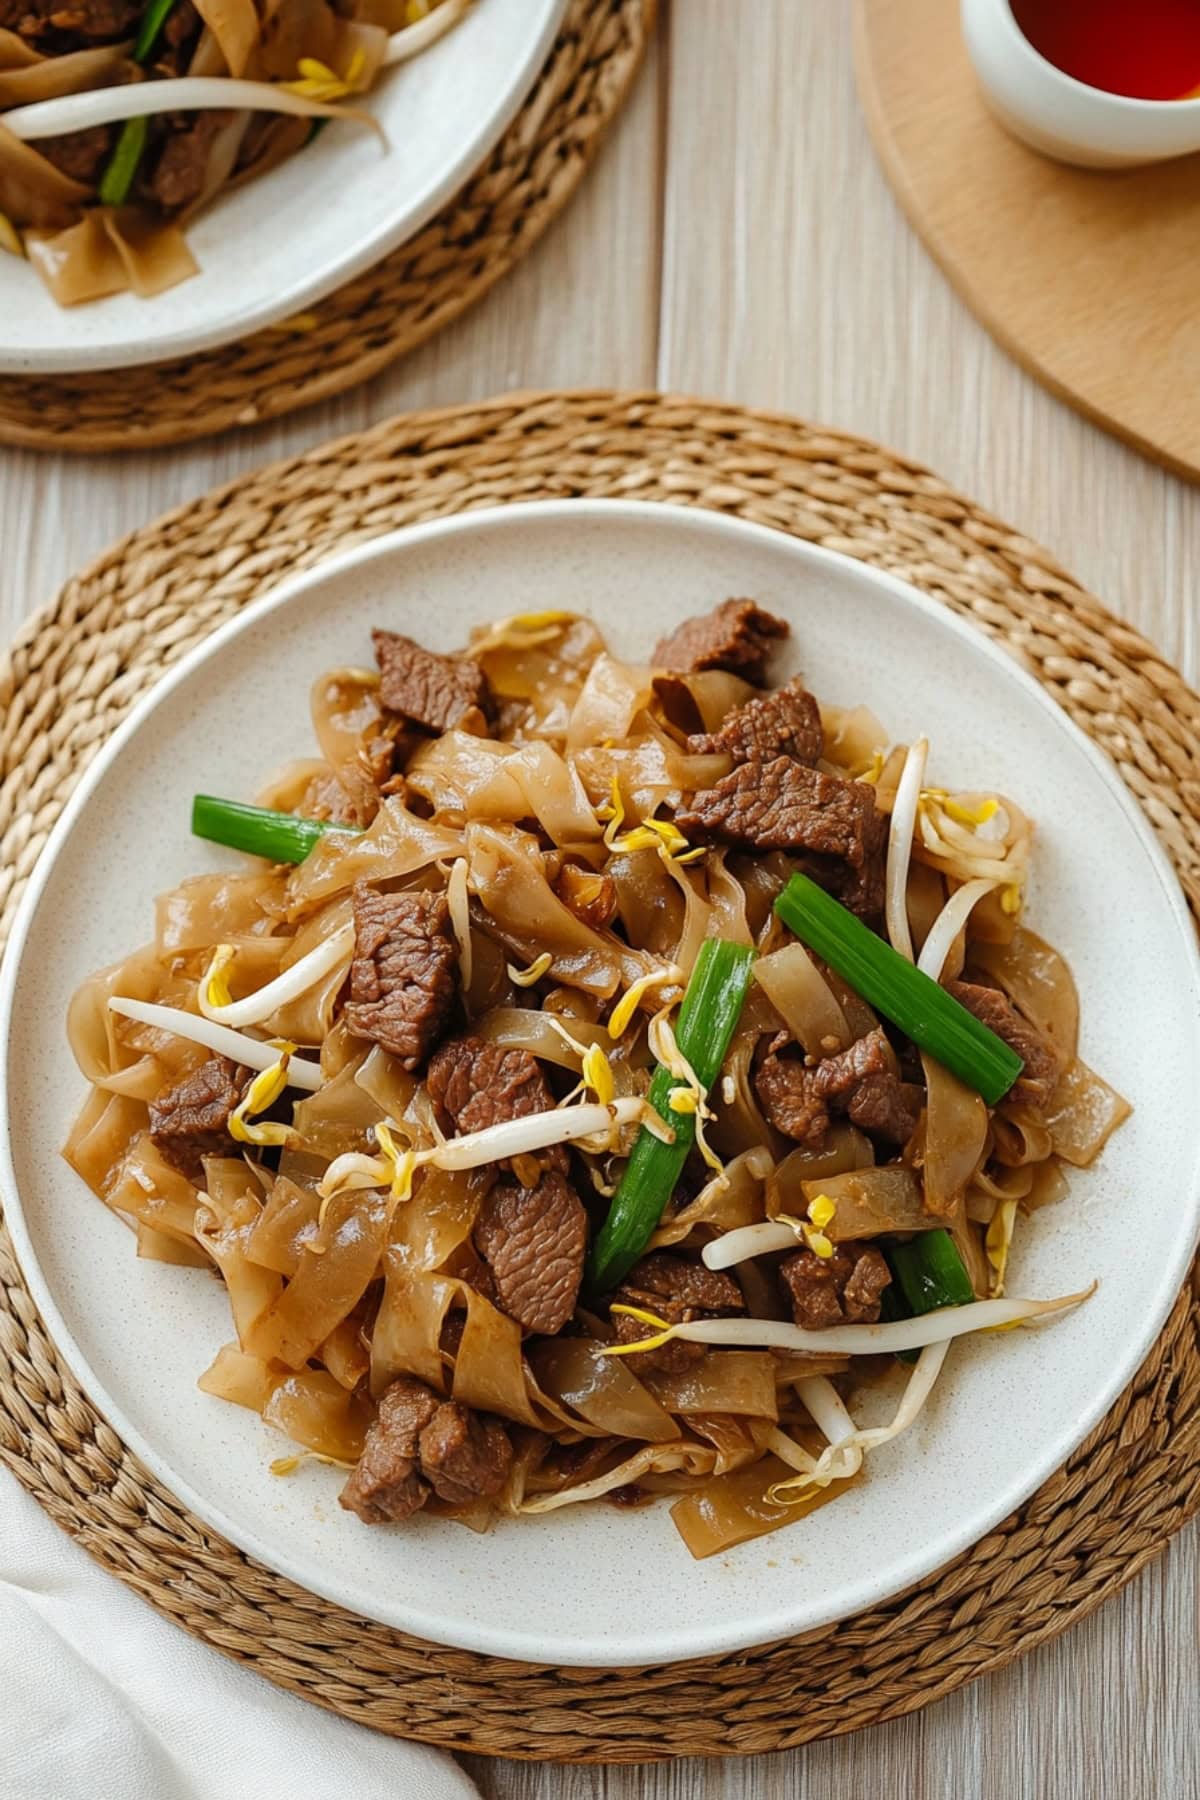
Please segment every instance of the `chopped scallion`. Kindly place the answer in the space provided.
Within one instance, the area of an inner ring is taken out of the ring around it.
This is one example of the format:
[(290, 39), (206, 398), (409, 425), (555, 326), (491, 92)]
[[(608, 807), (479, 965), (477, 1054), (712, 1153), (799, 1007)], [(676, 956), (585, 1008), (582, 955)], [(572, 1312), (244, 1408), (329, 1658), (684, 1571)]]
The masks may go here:
[(330, 831), (357, 833), (358, 827), (335, 822), (311, 819), (205, 795), (196, 795), (193, 801), (191, 828), (194, 835), (275, 862), (298, 863), (303, 861), (323, 835)]

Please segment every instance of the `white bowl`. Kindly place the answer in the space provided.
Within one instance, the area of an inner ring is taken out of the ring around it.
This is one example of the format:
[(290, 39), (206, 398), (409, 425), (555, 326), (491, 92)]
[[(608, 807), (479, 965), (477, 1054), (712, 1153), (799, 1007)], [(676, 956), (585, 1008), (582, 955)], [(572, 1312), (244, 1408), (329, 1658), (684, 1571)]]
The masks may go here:
[(366, 102), (386, 133), (386, 148), (374, 134), (350, 124), (332, 124), (313, 144), (284, 164), (219, 201), (187, 229), (200, 274), (150, 301), (127, 293), (68, 309), (57, 306), (28, 263), (0, 254), (0, 374), (69, 373), (147, 364), (213, 349), (315, 305), (327, 294), (370, 267), (416, 233), (481, 165), (519, 109), (548, 54), (567, 0), (479, 0), (463, 20), (419, 57), (384, 74)]
[[(168, 675), (92, 764), (37, 867), (0, 981), (8, 1149), (0, 1149), (0, 1181), (19, 1255), (49, 1329), (84, 1386), (123, 1437), (188, 1507), (251, 1554), (319, 1594), (417, 1635), (497, 1655), (560, 1663), (642, 1664), (719, 1652), (801, 1631), (874, 1604), (920, 1580), (990, 1529), (1058, 1466), (1116, 1398), (1151, 1345), (1189, 1264), (1200, 1196), (1194, 1098), (1200, 1082), (1200, 978), (1190, 920), (1163, 854), (1115, 772), (1029, 677), (978, 633), (901, 582), (858, 563), (711, 512), (615, 502), (507, 507), (416, 527), (310, 570), (241, 616)], [(1011, 1290), (1051, 1296), (1101, 1282), (1087, 1306), (1048, 1327), (959, 1343), (919, 1426), (874, 1457), (866, 1482), (808, 1521), (697, 1565), (686, 1552), (661, 1504), (631, 1513), (602, 1505), (501, 1524), (481, 1538), (445, 1520), (369, 1530), (337, 1508), (338, 1471), (308, 1465), (289, 1479), (272, 1478), (267, 1463), (286, 1446), (252, 1414), (200, 1394), (195, 1379), (232, 1331), (221, 1286), (193, 1271), (136, 1261), (131, 1235), (72, 1175), (56, 1154), (84, 1087), (65, 1046), (64, 1013), (75, 983), (150, 935), (153, 896), (194, 871), (228, 865), (228, 854), (188, 836), (189, 801), (195, 789), (248, 796), (265, 770), (311, 750), (306, 695), (317, 671), (368, 659), (371, 623), (399, 626), (437, 647), (454, 646), (482, 616), (566, 605), (594, 613), (619, 654), (644, 656), (660, 630), (730, 594), (749, 594), (794, 623), (791, 659), (830, 701), (869, 703), (899, 740), (930, 733), (934, 779), (1012, 790), (1039, 822), (1030, 919), (1069, 955), (1082, 993), (1082, 1051), (1137, 1107), (1094, 1171), (1073, 1176), (1069, 1200), (1019, 1228)]]
[(1200, 149), (1200, 99), (1156, 101), (1118, 95), (1089, 86), (1058, 69), (1032, 45), (1015, 20), (1009, 0), (961, 0), (961, 16), (966, 47), (987, 104), (1004, 126), (1032, 147), (1060, 161), (1098, 168), (1121, 168), (1190, 154)]

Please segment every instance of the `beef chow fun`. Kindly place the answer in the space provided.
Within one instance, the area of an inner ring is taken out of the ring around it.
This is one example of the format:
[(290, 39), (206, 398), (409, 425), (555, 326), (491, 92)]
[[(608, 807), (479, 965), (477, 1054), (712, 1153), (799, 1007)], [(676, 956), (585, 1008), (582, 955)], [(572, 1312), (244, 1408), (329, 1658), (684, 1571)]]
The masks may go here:
[[(1011, 1296), (1006, 1282), (1011, 1243), (1096, 1155), (1130, 1108), (1077, 1054), (1079, 1000), (1067, 962), (1025, 922), (1034, 826), (1008, 795), (951, 787), (954, 745), (896, 744), (868, 709), (822, 702), (797, 677), (773, 679), (790, 627), (750, 600), (730, 599), (665, 636), (642, 666), (617, 659), (588, 617), (537, 612), (478, 627), (462, 652), (441, 655), (388, 628), (373, 632), (375, 664), (322, 673), (310, 695), (316, 755), (275, 773), (252, 805), (203, 793), (194, 800), (194, 834), (243, 854), (159, 897), (152, 940), (78, 988), (68, 1035), (90, 1090), (64, 1149), (71, 1166), (136, 1234), (137, 1254), (223, 1280), (233, 1331), (199, 1379), (205, 1393), (251, 1409), (295, 1444), (277, 1474), (310, 1456), (344, 1469), (341, 1505), (369, 1525), (444, 1515), (473, 1526), (603, 1498), (628, 1507), (664, 1494), (687, 1549), (702, 1557), (792, 1522), (862, 1478), (866, 1461), (918, 1417), (958, 1336), (1053, 1318), (1086, 1295)], [(862, 1425), (861, 1388), (887, 1369), (901, 1382), (886, 1423)]]
[(472, 0), (0, 0), (0, 249), (27, 258), (56, 301), (66, 306), (127, 290), (148, 298), (197, 273), (185, 228), (212, 201), (311, 145), (330, 119), (379, 130), (361, 102), (394, 65), (418, 55), (463, 17)]

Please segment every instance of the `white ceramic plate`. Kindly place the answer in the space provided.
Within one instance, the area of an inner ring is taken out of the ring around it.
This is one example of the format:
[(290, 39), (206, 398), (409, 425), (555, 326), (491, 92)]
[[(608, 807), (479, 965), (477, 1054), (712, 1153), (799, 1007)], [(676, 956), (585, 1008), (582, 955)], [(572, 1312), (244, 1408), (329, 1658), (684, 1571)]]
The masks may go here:
[[(319, 1594), (418, 1635), (488, 1653), (563, 1663), (647, 1663), (717, 1652), (790, 1634), (854, 1612), (916, 1582), (986, 1532), (1063, 1461), (1123, 1388), (1154, 1338), (1183, 1276), (1197, 1231), (1198, 1171), (1195, 1095), (1200, 1087), (1200, 981), (1191, 925), (1167, 863), (1116, 774), (1032, 681), (981, 636), (905, 585), (862, 565), (709, 512), (602, 501), (513, 507), (417, 527), (306, 572), (217, 634), (161, 683), (92, 765), (41, 860), (14, 934), (0, 994), (11, 1155), (0, 1174), (20, 1257), (56, 1342), (111, 1423), (187, 1506), (250, 1553)], [(63, 1041), (66, 1002), (79, 979), (150, 936), (153, 897), (187, 874), (223, 865), (228, 855), (188, 837), (193, 790), (248, 796), (271, 767), (310, 752), (309, 681), (329, 665), (368, 661), (371, 624), (394, 625), (441, 649), (463, 642), (470, 624), (507, 612), (565, 606), (593, 613), (619, 654), (645, 656), (660, 630), (730, 594), (749, 594), (793, 622), (792, 658), (825, 698), (871, 704), (899, 741), (928, 732), (935, 780), (1010, 790), (1039, 822), (1030, 919), (1069, 955), (1082, 995), (1082, 1053), (1137, 1105), (1094, 1172), (1073, 1176), (1070, 1198), (1019, 1231), (1010, 1291), (1050, 1295), (1101, 1282), (1089, 1305), (1051, 1326), (959, 1344), (919, 1426), (872, 1459), (868, 1481), (811, 1520), (696, 1565), (660, 1506), (628, 1513), (601, 1505), (498, 1526), (488, 1537), (420, 1516), (402, 1529), (366, 1529), (337, 1508), (338, 1472), (310, 1465), (284, 1481), (267, 1473), (282, 1441), (250, 1414), (200, 1394), (195, 1379), (232, 1332), (221, 1287), (193, 1272), (135, 1260), (131, 1238), (55, 1154), (84, 1088)]]
[(366, 102), (386, 133), (386, 148), (373, 133), (347, 124), (331, 124), (316, 143), (271, 172), (218, 202), (189, 227), (188, 238), (201, 271), (196, 277), (149, 301), (127, 293), (67, 310), (56, 305), (28, 263), (0, 255), (0, 373), (77, 372), (146, 364), (212, 349), (302, 310), (374, 264), (418, 231), (482, 163), (519, 109), (549, 51), (567, 0), (479, 0), (466, 17), (427, 52), (385, 74)]

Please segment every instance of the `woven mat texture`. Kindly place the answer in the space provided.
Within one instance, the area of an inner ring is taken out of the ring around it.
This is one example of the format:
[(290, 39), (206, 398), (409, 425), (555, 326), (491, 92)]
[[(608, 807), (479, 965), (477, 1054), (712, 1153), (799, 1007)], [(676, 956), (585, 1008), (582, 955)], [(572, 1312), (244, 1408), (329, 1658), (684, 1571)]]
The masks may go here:
[[(713, 508), (778, 528), (902, 575), (1003, 643), (1108, 754), (1153, 821), (1196, 909), (1200, 911), (1200, 701), (1139, 634), (1116, 621), (1043, 551), (918, 466), (867, 442), (777, 416), (649, 393), (512, 394), (478, 406), (410, 415), (247, 477), (148, 526), (106, 554), (25, 627), (0, 670), (0, 934), (72, 785), (125, 712), (171, 662), (284, 576), (337, 550), (420, 519), (538, 497), (621, 497)], [(618, 1761), (779, 1750), (907, 1713), (1006, 1663), (1085, 1616), (1151, 1560), (1200, 1503), (1200, 1299), (1195, 1272), (1139, 1375), (1088, 1441), (1018, 1512), (919, 1589), (839, 1625), (759, 1649), (634, 1672), (513, 1664), (422, 1643), (317, 1599), (245, 1557), (198, 1522), (152, 1478), (89, 1404), (57, 1357), (0, 1231), (0, 1457), (58, 1522), (103, 1564), (187, 1629), (276, 1682), (355, 1721), (459, 1750), (519, 1757)]]
[(154, 365), (151, 379), (131, 382), (129, 369), (60, 376), (0, 377), (0, 442), (31, 448), (84, 452), (174, 444), (236, 427), (248, 427), (327, 399), (371, 378), (466, 311), (528, 251), (571, 198), (633, 83), (653, 29), (657, 0), (571, 0), (559, 34), (535, 87), (495, 150), (468, 183), (417, 235), (388, 258), (308, 309), (317, 324), (300, 332), (275, 327), (211, 352)]

